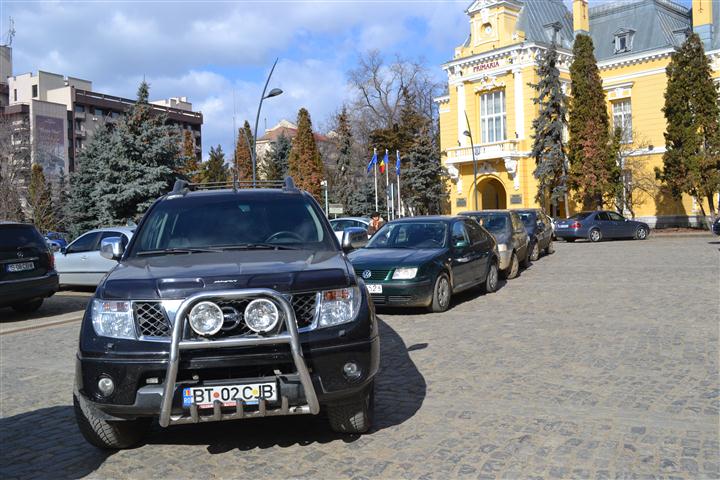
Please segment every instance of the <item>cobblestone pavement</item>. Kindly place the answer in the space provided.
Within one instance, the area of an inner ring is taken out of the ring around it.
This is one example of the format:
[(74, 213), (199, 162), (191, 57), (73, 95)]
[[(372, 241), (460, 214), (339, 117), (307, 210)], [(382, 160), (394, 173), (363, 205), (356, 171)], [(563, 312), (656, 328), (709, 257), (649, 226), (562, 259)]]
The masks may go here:
[(446, 314), (382, 312), (382, 367), (377, 386), (376, 428), (362, 437), (343, 437), (331, 433), (322, 417), (275, 418), (154, 430), (144, 446), (110, 454), (90, 447), (80, 437), (72, 415), (71, 390), (78, 325), (70, 324), (0, 336), (0, 477), (75, 478), (87, 475), (97, 478), (370, 478), (716, 478), (720, 477), (718, 351), (720, 244), (713, 237), (665, 238), (644, 241), (558, 244), (556, 254), (541, 259), (494, 295), (464, 294)]

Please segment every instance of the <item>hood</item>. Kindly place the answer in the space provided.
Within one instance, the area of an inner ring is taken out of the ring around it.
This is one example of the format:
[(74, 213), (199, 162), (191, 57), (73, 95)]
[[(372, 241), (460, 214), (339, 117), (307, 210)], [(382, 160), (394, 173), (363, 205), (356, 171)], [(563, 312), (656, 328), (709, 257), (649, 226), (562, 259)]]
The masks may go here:
[(418, 266), (424, 263), (432, 260), (436, 257), (445, 253), (448, 250), (444, 248), (438, 249), (416, 249), (394, 248), (387, 249), (377, 248), (364, 248), (351, 252), (348, 257), (355, 268), (366, 267), (381, 267), (390, 268), (402, 266)]
[(243, 251), (207, 252), (130, 258), (119, 263), (108, 275), (98, 288), (98, 295), (105, 299), (179, 299), (200, 291), (241, 288), (271, 288), (282, 292), (303, 291), (343, 287), (349, 285), (354, 277), (349, 271), (344, 255), (337, 251), (315, 252), (304, 250), (248, 250)]

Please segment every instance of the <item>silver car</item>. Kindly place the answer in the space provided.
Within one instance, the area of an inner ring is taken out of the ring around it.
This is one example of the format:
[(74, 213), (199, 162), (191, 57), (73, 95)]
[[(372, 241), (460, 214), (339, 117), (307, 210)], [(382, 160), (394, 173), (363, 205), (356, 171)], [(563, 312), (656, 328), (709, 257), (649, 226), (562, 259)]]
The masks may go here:
[(344, 217), (330, 220), (330, 223), (335, 234), (338, 239), (342, 243), (343, 233), (346, 228), (353, 227), (362, 228), (366, 230), (369, 229), (370, 219), (365, 217)]
[(109, 271), (117, 265), (117, 261), (105, 258), (100, 255), (100, 244), (103, 239), (113, 237), (120, 237), (126, 246), (135, 231), (135, 227), (110, 227), (92, 230), (81, 235), (67, 246), (54, 254), (55, 258), (56, 269), (59, 275), (59, 283), (63, 285), (96, 286), (106, 274)]

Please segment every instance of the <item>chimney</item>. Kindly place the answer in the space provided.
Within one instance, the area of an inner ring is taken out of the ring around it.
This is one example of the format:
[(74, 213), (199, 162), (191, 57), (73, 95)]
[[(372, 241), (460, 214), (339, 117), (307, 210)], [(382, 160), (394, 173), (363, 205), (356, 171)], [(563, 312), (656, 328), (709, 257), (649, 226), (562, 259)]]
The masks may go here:
[(575, 35), (580, 34), (589, 34), (589, 23), (588, 0), (573, 0), (573, 26)]
[(713, 15), (712, 11), (713, 5), (713, 0), (692, 0), (692, 16), (693, 32), (699, 36), (704, 45), (706, 52), (711, 46), (711, 41), (713, 33)]

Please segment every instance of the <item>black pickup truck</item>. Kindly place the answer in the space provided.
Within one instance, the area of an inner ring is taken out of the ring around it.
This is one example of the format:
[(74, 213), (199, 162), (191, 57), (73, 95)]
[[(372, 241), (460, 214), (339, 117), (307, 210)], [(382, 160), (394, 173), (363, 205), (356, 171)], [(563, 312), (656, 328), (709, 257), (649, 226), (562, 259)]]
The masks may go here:
[(145, 214), (126, 250), (121, 239), (103, 239), (100, 253), (119, 262), (98, 287), (82, 322), (76, 366), (75, 411), (80, 429), (87, 441), (100, 448), (127, 448), (139, 442), (153, 418), (162, 426), (267, 416), (327, 413), (330, 425), (337, 432), (362, 433), (371, 427), (375, 377), (379, 363), (379, 341), (376, 317), (363, 282), (357, 278), (344, 252), (368, 242), (365, 232), (348, 229), (340, 243), (316, 201), (289, 179), (274, 188), (224, 188), (199, 190), (179, 180), (172, 192), (157, 200)]

